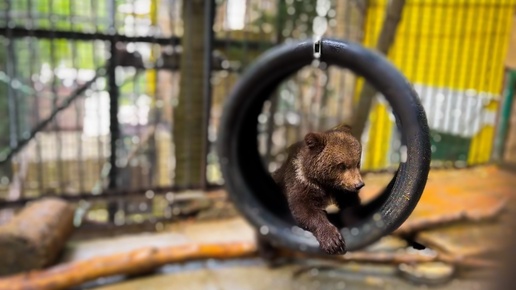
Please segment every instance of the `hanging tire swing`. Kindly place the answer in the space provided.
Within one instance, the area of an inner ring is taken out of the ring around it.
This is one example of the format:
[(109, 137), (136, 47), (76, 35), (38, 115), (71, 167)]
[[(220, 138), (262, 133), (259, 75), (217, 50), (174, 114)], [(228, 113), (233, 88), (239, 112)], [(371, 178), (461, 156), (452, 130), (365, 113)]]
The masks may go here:
[(271, 244), (301, 251), (322, 254), (318, 243), (313, 235), (299, 229), (290, 215), (285, 199), (263, 164), (258, 148), (257, 137), (258, 117), (262, 110), (264, 102), (269, 98), (280, 83), (304, 67), (310, 65), (316, 57), (329, 66), (333, 65), (350, 70), (361, 76), (383, 94), (392, 108), (401, 137), (401, 147), (406, 153), (391, 182), (377, 198), (364, 207), (366, 214), (360, 216), (360, 221), (350, 228), (342, 227), (340, 230), (346, 242), (348, 251), (357, 250), (373, 243), (397, 228), (408, 218), (418, 202), (425, 187), (429, 171), (431, 154), (429, 130), (425, 113), (416, 93), (401, 73), (381, 55), (352, 42), (329, 39), (322, 39), (315, 45), (312, 40), (299, 41), (280, 45), (269, 50), (244, 72), (228, 97), (221, 120), (218, 142), (218, 150), (221, 168), (228, 194), (241, 214), (253, 225), (266, 241)]

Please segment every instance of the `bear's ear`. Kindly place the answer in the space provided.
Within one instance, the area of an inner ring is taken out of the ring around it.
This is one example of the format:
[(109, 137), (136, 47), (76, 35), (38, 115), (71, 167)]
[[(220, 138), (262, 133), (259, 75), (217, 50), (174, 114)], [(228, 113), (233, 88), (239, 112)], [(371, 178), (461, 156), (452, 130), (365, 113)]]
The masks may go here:
[(325, 145), (325, 140), (324, 136), (320, 133), (312, 133), (314, 132), (306, 134), (304, 139), (305, 143), (310, 150), (316, 150), (318, 151), (323, 149)]
[(341, 131), (351, 133), (352, 128), (351, 127), (350, 125), (344, 124), (339, 124), (341, 125), (337, 125), (334, 129), (334, 130), (339, 131)]

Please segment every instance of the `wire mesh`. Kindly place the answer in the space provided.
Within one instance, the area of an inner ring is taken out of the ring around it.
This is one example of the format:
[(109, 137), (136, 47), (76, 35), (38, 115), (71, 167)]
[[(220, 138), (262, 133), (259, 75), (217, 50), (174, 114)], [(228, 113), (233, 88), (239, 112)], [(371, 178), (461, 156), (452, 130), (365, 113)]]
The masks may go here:
[[(389, 1), (333, 0), (304, 1), (292, 0), (219, 0), (215, 1), (141, 0), (78, 1), (68, 0), (8, 0), (1, 3), (0, 26), (0, 90), (3, 96), (0, 103), (0, 208), (14, 207), (41, 196), (56, 195), (87, 205), (89, 220), (119, 224), (171, 218), (178, 213), (175, 203), (176, 193), (184, 189), (204, 190), (224, 184), (214, 146), (224, 101), (241, 73), (267, 49), (279, 43), (314, 36), (314, 25), (323, 10), (327, 27), (324, 36), (348, 39), (372, 48), (376, 47)], [(393, 43), (386, 56), (412, 81), (426, 110), (432, 132), (433, 164), (437, 166), (464, 166), (489, 162), (503, 82), (503, 64), (515, 4), (515, 0), (408, 0)], [(285, 158), (284, 149), (309, 131), (327, 129), (339, 123), (352, 123), (363, 81), (349, 70), (322, 66), (307, 67), (283, 83), (266, 103), (257, 122), (259, 130), (258, 145), (267, 167), (273, 171)], [(362, 137), (364, 147), (363, 168), (370, 171), (394, 169), (400, 161), (400, 141), (391, 109), (381, 95), (376, 95)]]

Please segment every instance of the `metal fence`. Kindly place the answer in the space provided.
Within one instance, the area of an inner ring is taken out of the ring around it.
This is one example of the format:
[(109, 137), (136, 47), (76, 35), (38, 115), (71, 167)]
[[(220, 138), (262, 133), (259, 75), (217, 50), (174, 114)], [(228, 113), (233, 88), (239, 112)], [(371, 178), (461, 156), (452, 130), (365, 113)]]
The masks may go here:
[[(57, 195), (71, 200), (91, 203), (87, 218), (95, 221), (121, 223), (140, 222), (144, 219), (170, 219), (174, 214), (173, 205), (176, 192), (189, 189), (208, 189), (223, 185), (214, 148), (223, 101), (241, 72), (267, 48), (291, 39), (307, 38), (313, 35), (314, 22), (325, 20), (327, 36), (350, 39), (374, 48), (388, 1), (335, 0), (301, 1), (252, 0), (192, 1), (168, 0), (7, 0), (1, 3), (0, 25), (2, 48), (0, 52), (0, 193), (0, 208), (15, 207), (40, 196)], [(515, 1), (463, 0), (408, 0), (396, 37), (388, 56), (414, 83), (427, 111), (432, 130), (434, 161), (458, 166), (488, 162), (503, 82), (503, 63)], [(313, 66), (302, 70), (282, 84), (265, 106), (259, 120), (259, 148), (264, 157), (264, 162), (272, 171), (284, 158), (283, 149), (308, 131), (326, 128), (352, 119), (362, 81), (347, 70)], [(364, 145), (364, 170), (382, 170), (395, 167), (399, 159), (398, 138), (390, 109), (381, 96), (377, 96), (362, 138)]]

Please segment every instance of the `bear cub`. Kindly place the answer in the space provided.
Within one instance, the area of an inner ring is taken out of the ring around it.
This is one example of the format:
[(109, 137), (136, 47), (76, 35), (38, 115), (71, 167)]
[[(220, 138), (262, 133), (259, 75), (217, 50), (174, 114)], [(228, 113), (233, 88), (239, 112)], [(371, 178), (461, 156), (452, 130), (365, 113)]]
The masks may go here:
[(312, 233), (318, 241), (322, 250), (329, 254), (344, 254), (346, 250), (345, 242), (338, 228), (329, 221), (326, 211), (327, 206), (333, 203), (342, 211), (346, 208), (360, 205), (358, 192), (364, 185), (360, 172), (360, 163), (362, 147), (360, 143), (351, 133), (351, 128), (345, 124), (323, 132), (312, 132), (305, 135), (304, 140), (298, 142), (289, 147), (287, 160), (272, 175), (274, 181), (278, 184), (286, 198), (292, 215), (298, 226)]

